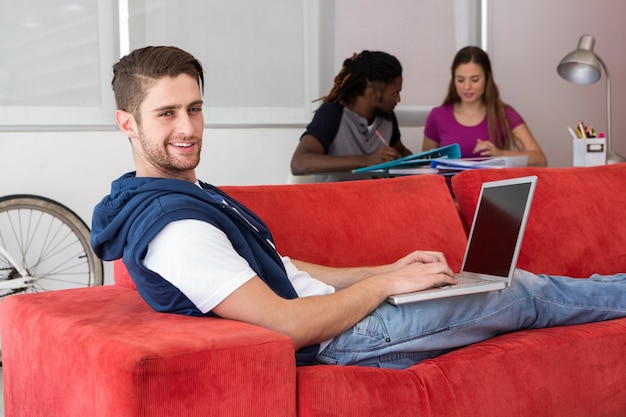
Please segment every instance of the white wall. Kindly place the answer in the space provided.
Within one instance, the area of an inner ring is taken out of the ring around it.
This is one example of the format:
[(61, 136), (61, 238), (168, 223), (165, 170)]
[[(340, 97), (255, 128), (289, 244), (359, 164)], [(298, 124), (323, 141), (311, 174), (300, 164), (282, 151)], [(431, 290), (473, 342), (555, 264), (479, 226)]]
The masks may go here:
[[(626, 118), (620, 117), (626, 113), (626, 50), (623, 46), (626, 34), (622, 19), (626, 14), (626, 2), (607, 0), (588, 1), (584, 0), (532, 0), (518, 1), (490, 0), (491, 19), (489, 51), (503, 99), (518, 109), (547, 153), (550, 166), (570, 166), (572, 162), (572, 145), (565, 127), (581, 120), (605, 130), (605, 79), (591, 86), (578, 86), (559, 79), (555, 66), (564, 55), (574, 49), (581, 34), (590, 33), (596, 37), (596, 51), (609, 67), (612, 84), (614, 149), (626, 156)], [(108, 190), (112, 180), (125, 172), (133, 169), (129, 143), (117, 130), (101, 132), (0, 132), (0, 150), (2, 157), (0, 195), (19, 193), (40, 194), (57, 200), (74, 210), (89, 224), (93, 207)], [(289, 160), (304, 126), (295, 128), (233, 129), (209, 129), (205, 131), (203, 157), (198, 173), (200, 178), (217, 185), (236, 184), (284, 184), (289, 172)], [(402, 127), (404, 143), (413, 151), (420, 150), (422, 129)], [(112, 282), (110, 265), (106, 265), (105, 282)], [(405, 73), (405, 83), (420, 74)], [(441, 85), (442, 97), (447, 86)]]

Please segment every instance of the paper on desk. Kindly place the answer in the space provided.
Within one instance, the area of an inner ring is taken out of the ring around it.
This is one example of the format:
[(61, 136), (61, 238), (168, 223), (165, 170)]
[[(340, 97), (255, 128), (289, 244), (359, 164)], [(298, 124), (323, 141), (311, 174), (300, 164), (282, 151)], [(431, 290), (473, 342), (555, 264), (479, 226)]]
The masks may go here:
[(460, 170), (480, 168), (506, 168), (527, 166), (528, 156), (526, 155), (521, 155), (519, 156), (489, 157), (475, 158), (462, 158), (451, 160), (435, 160), (431, 162), (431, 168), (456, 170)]
[(420, 167), (416, 168), (391, 168), (387, 170), (390, 175), (409, 175), (430, 174), (438, 174), (439, 172), (437, 169), (429, 167)]

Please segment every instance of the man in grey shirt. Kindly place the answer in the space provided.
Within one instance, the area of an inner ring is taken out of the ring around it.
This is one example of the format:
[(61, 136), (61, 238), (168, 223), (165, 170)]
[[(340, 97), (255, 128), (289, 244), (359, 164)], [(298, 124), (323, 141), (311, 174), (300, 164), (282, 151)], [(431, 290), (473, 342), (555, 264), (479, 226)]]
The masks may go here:
[(341, 174), (359, 168), (393, 160), (411, 154), (401, 141), (397, 119), (393, 111), (400, 99), (400, 93), (402, 86), (402, 68), (400, 62), (394, 57), (384, 52), (374, 51), (362, 51), (361, 53), (345, 60), (342, 69), (335, 78), (334, 86), (328, 95), (322, 98), (323, 103), (318, 109), (302, 136), (291, 160), (291, 170), (294, 175), (316, 174), (316, 181), (338, 181), (362, 178), (349, 173)]

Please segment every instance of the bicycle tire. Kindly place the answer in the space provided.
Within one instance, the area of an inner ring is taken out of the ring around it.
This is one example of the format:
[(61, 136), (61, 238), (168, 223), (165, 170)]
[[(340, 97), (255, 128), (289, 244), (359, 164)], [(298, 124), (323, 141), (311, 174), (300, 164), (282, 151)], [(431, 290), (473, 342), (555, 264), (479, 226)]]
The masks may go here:
[[(94, 253), (90, 244), (90, 229), (80, 217), (66, 206), (54, 200), (39, 195), (17, 194), (0, 197), (0, 243), (18, 263), (25, 268), (33, 279), (31, 286), (14, 290), (1, 290), (0, 298), (20, 292), (38, 292), (103, 285), (103, 263)], [(0, 281), (19, 277), (19, 273), (4, 257), (0, 255)]]

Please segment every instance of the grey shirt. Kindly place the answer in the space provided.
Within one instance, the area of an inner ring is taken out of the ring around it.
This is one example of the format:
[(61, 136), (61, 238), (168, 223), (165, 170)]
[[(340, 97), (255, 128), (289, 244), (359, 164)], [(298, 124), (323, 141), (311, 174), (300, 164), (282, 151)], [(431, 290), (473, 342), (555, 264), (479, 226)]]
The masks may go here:
[[(322, 144), (327, 155), (340, 156), (365, 155), (373, 152), (384, 144), (392, 146), (400, 140), (400, 133), (396, 117), (393, 112), (389, 118), (377, 116), (372, 124), (368, 126), (367, 120), (349, 109), (340, 103), (330, 102), (322, 104), (316, 112), (314, 117), (303, 135), (308, 134), (313, 136)], [(365, 174), (361, 177), (354, 174), (331, 173), (316, 175), (316, 181), (322, 182), (352, 180), (372, 177)]]

